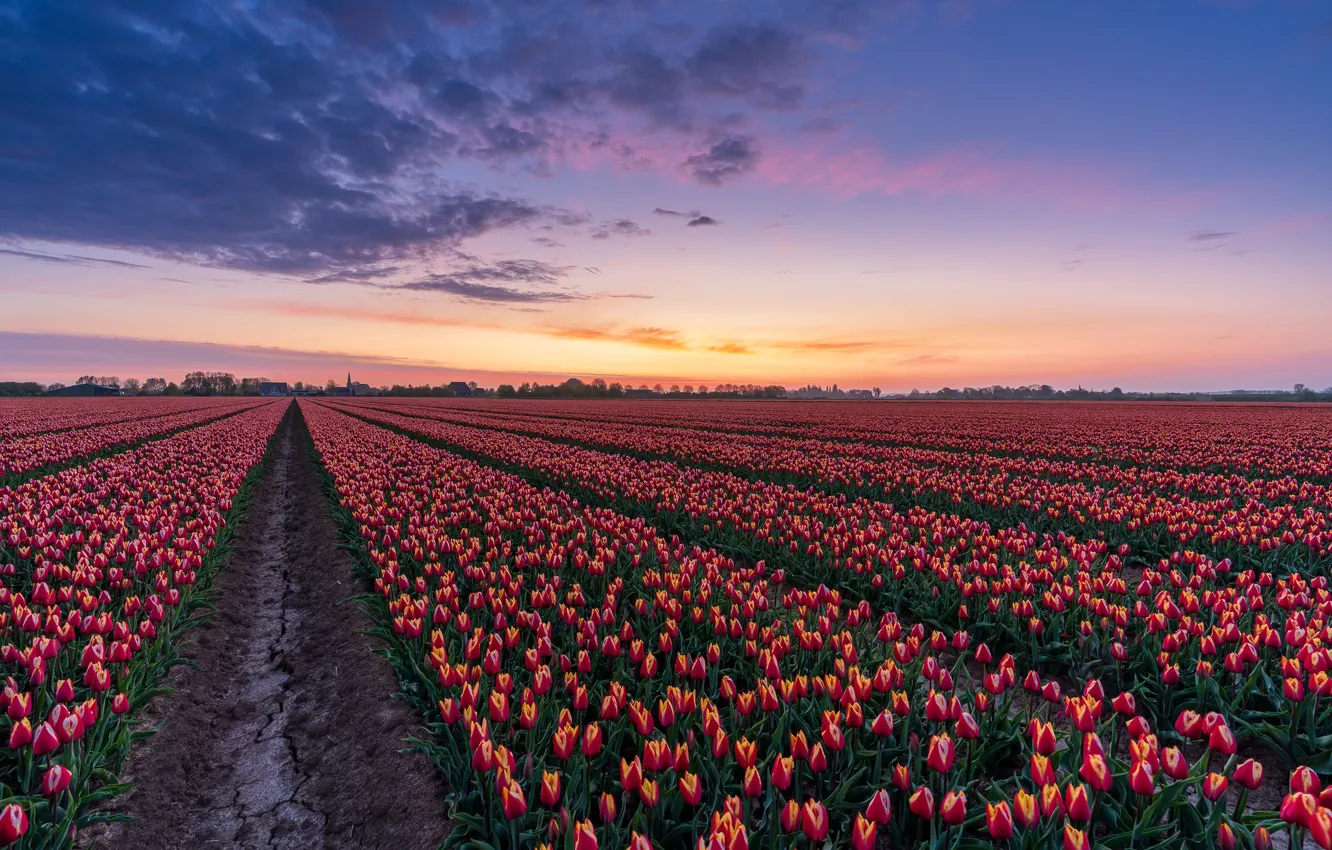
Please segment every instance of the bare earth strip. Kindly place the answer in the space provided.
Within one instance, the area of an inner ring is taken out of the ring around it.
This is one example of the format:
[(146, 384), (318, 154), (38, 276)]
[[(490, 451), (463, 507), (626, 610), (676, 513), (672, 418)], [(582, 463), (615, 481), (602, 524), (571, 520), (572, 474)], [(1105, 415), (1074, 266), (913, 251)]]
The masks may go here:
[(279, 449), (257, 492), (231, 558), (215, 582), (217, 613), (186, 653), (200, 669), (178, 668), (172, 682), (177, 692), (154, 701), (149, 722), (165, 721), (165, 728), (132, 753), (128, 766), (134, 788), (113, 805), (135, 821), (95, 827), (84, 836), (100, 848), (392, 848), (396, 850), (437, 847), (447, 832), (442, 783), (437, 770), (423, 755), (399, 753), (421, 722), (410, 707), (388, 696), (399, 687), (390, 666), (367, 647), (371, 639), (357, 632), (370, 623), (349, 598), (358, 592), (348, 555), (336, 548), (335, 529), (299, 427), (289, 415), (279, 433)]

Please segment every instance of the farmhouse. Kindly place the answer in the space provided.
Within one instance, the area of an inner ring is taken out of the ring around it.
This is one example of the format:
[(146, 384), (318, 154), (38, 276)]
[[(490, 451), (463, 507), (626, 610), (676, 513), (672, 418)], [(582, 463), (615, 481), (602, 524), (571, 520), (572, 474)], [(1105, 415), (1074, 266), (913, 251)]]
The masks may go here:
[(449, 384), (449, 389), (455, 397), (471, 397), (473, 393), (471, 388), (467, 383), (459, 381), (454, 381)]
[(288, 386), (286, 382), (274, 382), (264, 381), (260, 383), (260, 396), (269, 397), (286, 396), (288, 393)]
[(121, 396), (121, 390), (117, 387), (85, 383), (72, 385), (47, 391), (46, 396), (70, 397), (113, 396)]

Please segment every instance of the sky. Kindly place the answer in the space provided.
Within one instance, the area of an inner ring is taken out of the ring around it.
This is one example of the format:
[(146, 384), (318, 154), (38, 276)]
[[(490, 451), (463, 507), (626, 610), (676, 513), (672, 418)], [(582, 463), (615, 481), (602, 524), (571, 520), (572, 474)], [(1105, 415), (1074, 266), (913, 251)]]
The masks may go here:
[(176, 378), (195, 368), (292, 381), (352, 377), (373, 384), (475, 380), (482, 384), (595, 376), (626, 382), (833, 384), (897, 391), (1000, 383), (1180, 391), (1332, 386), (1332, 6), (1321, 0), (821, 0), (376, 0), (0, 0), (0, 316), (0, 380), (64, 381), (88, 374)]

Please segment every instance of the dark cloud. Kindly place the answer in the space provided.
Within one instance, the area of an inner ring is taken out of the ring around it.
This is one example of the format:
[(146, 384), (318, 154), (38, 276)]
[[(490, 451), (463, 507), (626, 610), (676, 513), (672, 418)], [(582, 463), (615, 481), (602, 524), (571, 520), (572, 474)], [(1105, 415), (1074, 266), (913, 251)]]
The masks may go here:
[(686, 212), (682, 212), (658, 207), (653, 210), (653, 214), (662, 216), (677, 217), (696, 217), (701, 214), (698, 210), (693, 210)]
[(692, 10), (628, 0), (598, 3), (595, 16), (578, 7), (517, 0), (295, 0), (258, 5), (207, 0), (0, 0), (0, 237), (128, 250), (174, 261), (317, 279), (375, 277), (384, 267), (426, 263), (485, 233), (506, 228), (582, 227), (590, 217), (473, 187), (454, 178), (468, 162), (511, 174), (542, 174), (575, 149), (637, 167), (654, 166), (612, 127), (666, 124), (703, 151), (683, 164), (698, 180), (714, 186), (753, 168), (760, 154), (753, 138), (740, 132), (755, 111), (793, 109), (804, 98), (803, 74), (813, 56), (804, 39), (862, 14), (842, 1), (816, 14), (799, 2), (743, 2), (700, 27)]
[(146, 269), (151, 267), (145, 265), (112, 259), (96, 258), (79, 255), (65, 254), (57, 255), (25, 250), (0, 248), (0, 254), (19, 257), (25, 259), (48, 263), (87, 266), (103, 265), (107, 266), (138, 269)]
[(630, 219), (621, 219), (601, 224), (590, 233), (593, 239), (608, 239), (614, 236), (636, 237), (650, 235), (651, 231), (642, 227)]
[(586, 294), (566, 291), (534, 291), (499, 285), (474, 283), (448, 275), (431, 275), (424, 278), (404, 284), (397, 288), (413, 291), (434, 292), (459, 296), (470, 301), (506, 303), (539, 303), (585, 301), (591, 297)]
[(721, 185), (729, 179), (751, 171), (757, 164), (759, 155), (753, 139), (746, 136), (728, 136), (712, 145), (706, 152), (689, 157), (683, 164), (699, 182), (716, 186)]
[(710, 32), (688, 63), (688, 68), (702, 91), (738, 97), (752, 97), (760, 106), (776, 109), (791, 109), (798, 106), (804, 93), (803, 86), (791, 80), (791, 71), (801, 65), (804, 57), (798, 37), (788, 30), (766, 23), (718, 27)]
[(1238, 232), (1224, 231), (1200, 230), (1192, 232), (1185, 237), (1187, 241), (1200, 242), (1205, 242), (1225, 240), (1237, 235)]
[(689, 221), (686, 226), (688, 227), (709, 226), (721, 225), (721, 222), (709, 216), (700, 216)]

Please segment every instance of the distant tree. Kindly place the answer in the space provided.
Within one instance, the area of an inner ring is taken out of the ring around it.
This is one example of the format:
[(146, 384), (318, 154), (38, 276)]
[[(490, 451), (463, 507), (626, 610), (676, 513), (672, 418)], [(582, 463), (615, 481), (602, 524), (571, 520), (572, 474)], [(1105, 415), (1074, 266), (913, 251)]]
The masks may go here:
[(166, 379), (159, 377), (153, 377), (145, 380), (141, 388), (141, 393), (152, 395), (160, 395), (166, 390), (167, 384)]
[(141, 393), (141, 382), (135, 378), (126, 378), (122, 385), (122, 389), (129, 393), (137, 395)]
[(62, 389), (67, 385), (60, 382), (53, 382), (48, 384), (46, 388), (48, 392), (53, 390)]
[(876, 386), (872, 388), (873, 395), (876, 399), (880, 397), (881, 393), (881, 388)]
[(502, 398), (517, 398), (517, 391), (513, 385), (509, 384), (500, 384), (497, 388), (497, 395)]
[(239, 394), (245, 396), (255, 396), (259, 395), (261, 383), (266, 381), (266, 378), (257, 378), (242, 378), (239, 387)]
[(165, 387), (163, 394), (166, 396), (178, 396), (182, 395), (182, 389), (176, 383), (172, 382)]
[(325, 392), (332, 393), (338, 386), (337, 382), (332, 378), (328, 378), (325, 384)]

